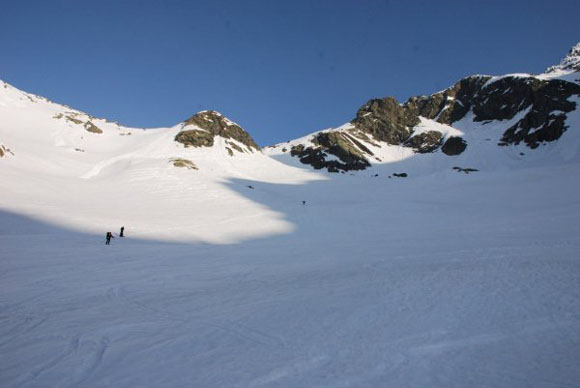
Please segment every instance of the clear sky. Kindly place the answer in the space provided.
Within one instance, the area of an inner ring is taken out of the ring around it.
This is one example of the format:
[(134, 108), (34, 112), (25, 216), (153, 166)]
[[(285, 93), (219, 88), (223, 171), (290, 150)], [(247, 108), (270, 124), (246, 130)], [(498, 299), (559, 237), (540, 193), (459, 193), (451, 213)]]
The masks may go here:
[(137, 127), (172, 126), (200, 110), (215, 109), (242, 125), (261, 146), (296, 138), (317, 130), (339, 125), (353, 118), (358, 108), (370, 98), (392, 96), (402, 101), (413, 95), (433, 93), (468, 75), (519, 72), (540, 73), (549, 65), (557, 63), (580, 38), (580, 1), (507, 1), (404, 1), (354, 0), (306, 1), (298, 0), (164, 1), (82, 0), (20, 1), (0, 0), (0, 78), (19, 88), (100, 117)]

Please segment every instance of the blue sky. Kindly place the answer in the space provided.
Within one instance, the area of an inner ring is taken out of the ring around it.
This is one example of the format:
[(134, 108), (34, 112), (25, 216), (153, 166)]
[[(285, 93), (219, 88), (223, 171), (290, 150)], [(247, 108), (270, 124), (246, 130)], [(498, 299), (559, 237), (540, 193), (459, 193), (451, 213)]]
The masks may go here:
[(413, 95), (432, 93), (445, 88), (464, 76), (481, 73), (538, 72), (555, 63), (580, 39), (580, 1), (313, 1), (147, 1), (100, 0), (96, 1), (0, 1), (0, 78), (19, 88), (98, 116), (136, 127), (172, 126), (200, 110), (215, 109), (242, 125), (261, 146), (295, 138), (320, 129), (339, 125), (353, 118), (358, 108), (370, 98), (392, 96), (402, 101)]

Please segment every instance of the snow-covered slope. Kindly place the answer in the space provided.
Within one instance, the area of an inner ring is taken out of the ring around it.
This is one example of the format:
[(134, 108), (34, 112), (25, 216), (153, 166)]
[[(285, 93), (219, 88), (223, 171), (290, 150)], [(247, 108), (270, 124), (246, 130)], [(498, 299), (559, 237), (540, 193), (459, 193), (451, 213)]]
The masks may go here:
[[(412, 100), (406, 107), (390, 99), (374, 100), (362, 107), (354, 122), (260, 151), (246, 131), (217, 112), (203, 111), (171, 128), (141, 129), (124, 127), (0, 84), (0, 387), (216, 387), (574, 387), (580, 380), (580, 199), (580, 132), (577, 95), (569, 95), (571, 73), (535, 76), (471, 77), (444, 91)], [(110, 246), (104, 246), (105, 231), (117, 235)], [(560, 134), (559, 138), (545, 141), (543, 135)], [(485, 87), (487, 95), (467, 93)], [(515, 99), (508, 105), (501, 102), (509, 95)], [(125, 225), (125, 239), (116, 233)]]
[[(0, 207), (89, 231), (100, 233), (114, 225), (128, 224), (138, 236), (165, 239), (182, 239), (217, 242), (229, 242), (256, 235), (286, 231), (292, 228), (272, 211), (259, 212), (262, 207), (234, 190), (226, 189), (233, 181), (252, 180), (283, 184), (297, 184), (325, 178), (305, 170), (290, 167), (264, 155), (260, 151), (233, 138), (214, 135), (189, 120), (170, 128), (142, 129), (124, 127), (51, 102), (3, 83), (0, 87), (0, 144), (9, 150), (0, 161), (1, 196)], [(175, 140), (178, 133), (205, 132), (212, 142), (211, 146), (196, 146), (184, 141), (188, 147)], [(235, 221), (244, 216), (254, 217), (256, 222), (252, 228), (243, 227)], [(251, 189), (239, 183), (238, 191)], [(207, 117), (208, 112), (200, 112), (196, 117)], [(212, 117), (223, 117), (214, 111)]]

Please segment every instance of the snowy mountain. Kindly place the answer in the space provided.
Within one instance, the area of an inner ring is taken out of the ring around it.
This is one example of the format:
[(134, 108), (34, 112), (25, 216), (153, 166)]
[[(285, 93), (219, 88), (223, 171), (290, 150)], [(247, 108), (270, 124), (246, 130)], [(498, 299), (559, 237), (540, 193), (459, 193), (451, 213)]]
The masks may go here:
[[(465, 78), (445, 90), (426, 96), (413, 97), (403, 104), (390, 97), (371, 100), (359, 109), (354, 119), (338, 128), (317, 132), (297, 141), (279, 144), (266, 150), (269, 154), (279, 156), (287, 154), (317, 169), (325, 168), (332, 172), (366, 169), (373, 165), (408, 157), (414, 154), (435, 153), (454, 157), (464, 153), (481, 153), (484, 148), (491, 158), (496, 151), (483, 142), (501, 146), (516, 146), (523, 145), (527, 147), (510, 147), (519, 153), (523, 153), (558, 140), (567, 130), (578, 131), (578, 103), (580, 99), (580, 44), (575, 46), (559, 65), (549, 68), (543, 75), (517, 74), (498, 76), (477, 75)], [(568, 136), (577, 142), (577, 133)]]
[[(472, 76), (429, 96), (414, 97), (402, 104), (391, 98), (370, 100), (349, 123), (261, 150), (243, 128), (216, 111), (203, 111), (169, 128), (142, 129), (125, 127), (0, 83), (0, 387), (507, 387), (578, 387), (580, 347), (580, 102), (578, 72), (569, 58), (561, 66), (540, 75)], [(103, 243), (108, 230), (116, 237), (109, 246)]]
[[(0, 83), (0, 178), (3, 194), (0, 199), (0, 207), (98, 232), (113, 222), (132, 224), (144, 235), (175, 239), (198, 239), (210, 241), (229, 241), (268, 230), (285, 230), (288, 226), (268, 213), (263, 215), (262, 223), (249, 230), (240, 230), (231, 214), (254, 214), (259, 206), (235, 193), (224, 189), (225, 180), (264, 180), (289, 184), (321, 178), (307, 171), (287, 166), (263, 154), (247, 132), (218, 112), (203, 111), (170, 128), (142, 129), (125, 127), (19, 90), (6, 83)], [(214, 223), (220, 224), (219, 228), (207, 228)]]

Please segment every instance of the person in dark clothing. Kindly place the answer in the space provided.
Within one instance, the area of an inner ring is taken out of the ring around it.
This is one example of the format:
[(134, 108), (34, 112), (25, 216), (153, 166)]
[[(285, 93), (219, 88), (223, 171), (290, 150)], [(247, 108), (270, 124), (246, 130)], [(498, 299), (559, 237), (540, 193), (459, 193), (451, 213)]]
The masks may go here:
[(123, 225), (120, 229), (120, 237), (124, 237), (124, 229), (125, 229)]
[(114, 237), (111, 232), (107, 232), (106, 235), (106, 245), (110, 245), (111, 238), (115, 238)]

